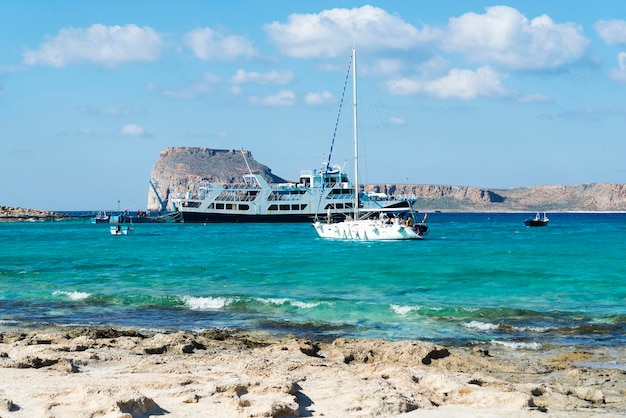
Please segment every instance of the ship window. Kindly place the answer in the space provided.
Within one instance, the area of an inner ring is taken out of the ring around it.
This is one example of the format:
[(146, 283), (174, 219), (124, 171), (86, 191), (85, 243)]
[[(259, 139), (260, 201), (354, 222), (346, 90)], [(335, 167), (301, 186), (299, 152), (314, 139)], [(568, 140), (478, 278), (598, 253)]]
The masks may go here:
[(245, 211), (249, 209), (249, 205), (245, 204), (240, 204), (239, 206), (239, 210), (241, 211)]
[(224, 208), (224, 204), (222, 203), (216, 203), (216, 209), (219, 210), (223, 210)]
[(290, 208), (290, 206), (288, 205), (280, 205), (280, 210), (289, 210)]
[(273, 211), (278, 210), (278, 205), (274, 204), (270, 205), (268, 209), (269, 211)]
[(300, 205), (296, 204), (292, 205), (291, 204), (291, 209), (294, 210), (298, 211), (299, 209), (300, 211)]
[(353, 192), (353, 190), (347, 189), (334, 189), (328, 194), (331, 195), (343, 195), (352, 194)]
[(306, 209), (308, 205), (306, 204), (302, 204), (301, 206), (301, 210), (305, 210)]
[(236, 208), (236, 204), (227, 204), (225, 205), (227, 210), (235, 210)]

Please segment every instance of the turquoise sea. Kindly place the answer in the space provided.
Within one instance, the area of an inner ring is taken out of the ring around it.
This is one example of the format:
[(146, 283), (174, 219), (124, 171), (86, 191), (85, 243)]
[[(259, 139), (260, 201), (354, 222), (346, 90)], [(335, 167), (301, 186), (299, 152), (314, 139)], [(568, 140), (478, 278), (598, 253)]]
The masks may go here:
[(0, 331), (46, 327), (85, 326), (130, 327), (145, 331), (196, 330), (219, 327), (260, 330), (326, 340), (337, 337), (371, 337), (391, 340), (416, 339), (458, 346), (489, 343), (522, 350), (549, 349), (561, 346), (622, 347), (626, 344), (626, 214), (589, 214), (551, 213), (548, 227), (526, 228), (523, 219), (534, 214), (432, 213), (429, 217), (430, 233), (424, 241), (382, 242), (346, 242), (321, 240), (309, 224), (136, 224), (131, 236), (110, 236), (107, 224), (91, 224), (88, 219), (56, 222), (0, 223)]

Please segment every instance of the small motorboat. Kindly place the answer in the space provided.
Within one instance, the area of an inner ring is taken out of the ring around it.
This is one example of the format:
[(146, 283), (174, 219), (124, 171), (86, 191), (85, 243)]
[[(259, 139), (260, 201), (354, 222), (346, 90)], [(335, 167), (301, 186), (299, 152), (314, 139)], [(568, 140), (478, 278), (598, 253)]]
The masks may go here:
[(128, 235), (133, 229), (132, 224), (128, 225), (120, 224), (116, 224), (118, 225), (110, 226), (110, 231), (111, 235)]
[(95, 216), (91, 218), (91, 222), (92, 224), (103, 223), (109, 223), (109, 215), (106, 214), (106, 212), (101, 211)]
[(534, 218), (529, 218), (524, 221), (525, 226), (545, 226), (549, 223), (549, 219), (545, 213), (544, 213), (542, 218), (539, 213), (539, 211)]

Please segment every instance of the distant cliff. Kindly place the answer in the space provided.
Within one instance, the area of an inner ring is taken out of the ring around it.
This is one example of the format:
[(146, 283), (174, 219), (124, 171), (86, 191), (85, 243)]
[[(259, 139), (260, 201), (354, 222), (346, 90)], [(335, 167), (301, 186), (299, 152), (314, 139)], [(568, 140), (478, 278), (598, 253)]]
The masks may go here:
[(545, 211), (549, 212), (568, 211), (626, 211), (626, 184), (600, 183), (577, 185), (545, 185), (505, 189), (489, 189), (469, 186), (388, 184), (376, 185), (365, 185), (366, 190), (396, 194), (413, 195), (417, 198), (415, 207), (422, 211), (493, 211), (498, 212), (521, 211)]
[[(404, 184), (364, 184), (364, 190), (385, 193), (392, 195), (411, 195), (416, 197), (416, 208), (421, 211), (487, 211), (499, 212), (518, 211), (529, 212), (544, 211), (548, 212), (567, 211), (626, 211), (626, 184), (600, 183), (577, 185), (551, 185), (506, 189), (491, 189), (467, 186)], [(192, 191), (197, 183), (201, 181), (232, 183), (240, 181), (243, 174), (248, 172), (247, 162), (252, 172), (261, 174), (270, 182), (286, 182), (286, 180), (274, 175), (268, 167), (257, 162), (249, 151), (233, 150), (221, 150), (197, 147), (172, 147), (163, 149), (152, 170), (147, 209), (153, 211), (161, 209), (160, 199), (166, 203), (170, 193)], [(155, 193), (154, 188), (158, 192), (159, 199)]]

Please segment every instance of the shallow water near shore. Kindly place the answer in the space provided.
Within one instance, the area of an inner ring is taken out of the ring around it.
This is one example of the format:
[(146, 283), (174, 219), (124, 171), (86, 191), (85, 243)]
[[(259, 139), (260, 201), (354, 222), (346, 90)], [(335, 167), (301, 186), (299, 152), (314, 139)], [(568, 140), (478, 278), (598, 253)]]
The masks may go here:
[(416, 339), (460, 346), (478, 343), (523, 350), (549, 349), (568, 346), (622, 348), (626, 342), (626, 214), (551, 214), (548, 227), (525, 228), (523, 219), (533, 214), (434, 213), (429, 216), (430, 233), (423, 242), (339, 242), (319, 239), (310, 224), (137, 224), (130, 236), (110, 236), (107, 224), (92, 225), (87, 221), (0, 223), (0, 329), (96, 325), (154, 330), (199, 330), (216, 327), (243, 328), (324, 339), (339, 337), (399, 339)]

